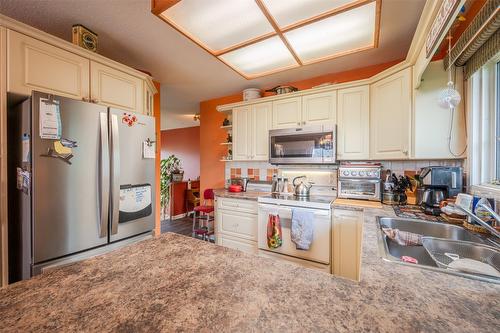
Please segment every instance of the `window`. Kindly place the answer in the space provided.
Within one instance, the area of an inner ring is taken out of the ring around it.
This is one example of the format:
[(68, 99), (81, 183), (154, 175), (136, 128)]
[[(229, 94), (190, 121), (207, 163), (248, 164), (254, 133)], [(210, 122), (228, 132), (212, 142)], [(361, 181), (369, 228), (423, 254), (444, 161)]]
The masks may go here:
[(496, 171), (496, 180), (499, 181), (500, 179), (500, 62), (497, 62), (496, 67), (496, 156), (495, 161), (496, 167), (495, 165)]
[[(500, 53), (491, 61), (486, 64), (475, 73), (472, 76), (468, 81), (467, 97), (466, 97), (468, 113), (468, 157), (469, 185), (485, 185), (492, 186), (493, 180), (500, 180), (500, 65)], [(500, 186), (496, 186), (500, 191)]]

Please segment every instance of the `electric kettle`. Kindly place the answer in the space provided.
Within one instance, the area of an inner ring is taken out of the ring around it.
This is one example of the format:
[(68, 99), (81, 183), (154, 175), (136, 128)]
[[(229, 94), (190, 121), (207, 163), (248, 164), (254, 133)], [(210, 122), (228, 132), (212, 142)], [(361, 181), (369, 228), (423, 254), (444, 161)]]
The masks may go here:
[[(310, 192), (310, 188), (313, 186), (309, 183), (305, 184), (303, 180), (299, 179), (304, 179), (307, 177), (303, 175), (304, 176), (299, 176), (294, 178), (292, 183), (294, 187), (294, 195), (298, 197), (308, 197)], [(299, 184), (296, 180), (301, 180)]]

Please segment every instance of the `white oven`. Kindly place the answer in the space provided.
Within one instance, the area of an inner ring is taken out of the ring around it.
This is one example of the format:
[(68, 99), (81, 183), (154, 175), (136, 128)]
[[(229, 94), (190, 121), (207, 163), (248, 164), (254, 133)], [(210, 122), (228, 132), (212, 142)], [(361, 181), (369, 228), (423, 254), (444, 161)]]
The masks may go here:
[[(331, 213), (330, 209), (295, 207), (277, 204), (259, 203), (258, 210), (258, 245), (259, 249), (270, 252), (326, 265), (330, 265), (331, 241)], [(314, 219), (310, 222), (314, 225), (313, 240), (309, 250), (297, 250), (295, 244), (291, 239), (291, 228), (292, 208), (313, 211)], [(270, 214), (279, 215), (282, 232), (282, 245), (274, 249), (269, 248), (267, 244), (267, 225)]]

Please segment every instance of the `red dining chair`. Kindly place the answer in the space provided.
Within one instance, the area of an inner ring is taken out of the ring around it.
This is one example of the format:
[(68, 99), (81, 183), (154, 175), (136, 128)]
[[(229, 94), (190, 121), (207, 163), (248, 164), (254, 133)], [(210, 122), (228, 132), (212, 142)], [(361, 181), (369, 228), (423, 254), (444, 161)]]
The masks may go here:
[[(214, 217), (212, 213), (214, 212), (214, 193), (213, 189), (206, 189), (203, 193), (203, 204), (198, 206), (194, 207), (192, 233), (193, 237), (202, 239), (208, 241), (210, 240), (210, 235), (214, 233), (213, 224), (210, 228), (210, 223), (214, 221)], [(196, 226), (197, 222), (199, 224)]]

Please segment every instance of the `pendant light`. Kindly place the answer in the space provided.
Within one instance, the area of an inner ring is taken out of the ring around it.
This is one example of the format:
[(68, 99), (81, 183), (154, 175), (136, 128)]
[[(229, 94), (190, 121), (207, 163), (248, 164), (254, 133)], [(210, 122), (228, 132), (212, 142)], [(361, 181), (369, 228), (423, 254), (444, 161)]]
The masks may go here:
[(448, 80), (447, 87), (440, 91), (438, 101), (439, 106), (445, 109), (450, 109), (454, 110), (459, 104), (461, 100), (461, 94), (453, 87), (455, 86), (451, 76), (451, 65), (452, 67), (450, 54), (451, 48), (451, 35), (447, 36), (448, 42), (448, 56), (450, 62), (448, 66)]

